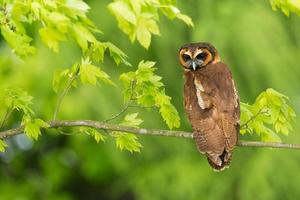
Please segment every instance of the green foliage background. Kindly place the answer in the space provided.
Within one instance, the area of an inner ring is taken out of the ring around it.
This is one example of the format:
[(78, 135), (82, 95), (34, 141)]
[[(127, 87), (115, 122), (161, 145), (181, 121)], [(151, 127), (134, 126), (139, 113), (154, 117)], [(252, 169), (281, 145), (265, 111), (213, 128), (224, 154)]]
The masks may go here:
[[(233, 160), (230, 168), (221, 173), (214, 173), (207, 164), (206, 159), (197, 152), (193, 141), (175, 138), (145, 136), (140, 138), (143, 147), (140, 155), (115, 149), (115, 140), (107, 138), (105, 143), (97, 143), (84, 134), (64, 135), (49, 131), (34, 143), (21, 135), (7, 140), (9, 147), (5, 153), (1, 154), (0, 177), (0, 199), (173, 199), (295, 199), (300, 196), (299, 184), (300, 156), (298, 152), (290, 150), (236, 148)], [(300, 69), (298, 63), (300, 52), (300, 17), (292, 13), (288, 18), (280, 12), (273, 12), (268, 1), (257, 2), (252, 0), (240, 1), (227, 0), (223, 1), (200, 0), (196, 1), (178, 1), (178, 7), (194, 20), (194, 28), (187, 27), (182, 21), (171, 21), (162, 15), (158, 24), (161, 36), (153, 36), (148, 51), (136, 42), (132, 44), (124, 33), (119, 30), (116, 20), (107, 8), (110, 0), (94, 1), (87, 1), (91, 8), (89, 15), (104, 34), (101, 39), (112, 42), (125, 51), (134, 67), (142, 60), (156, 60), (157, 74), (162, 77), (166, 93), (170, 96), (181, 117), (181, 130), (191, 130), (183, 112), (182, 98), (183, 80), (182, 71), (178, 63), (177, 54), (179, 48), (182, 44), (194, 41), (209, 41), (217, 47), (223, 61), (229, 65), (233, 72), (242, 101), (252, 103), (261, 91), (271, 87), (287, 95), (298, 114), (300, 110), (300, 95), (298, 87), (300, 83)], [(51, 120), (58, 95), (51, 89), (53, 75), (58, 68), (64, 69), (73, 65), (75, 61), (81, 62), (81, 49), (72, 42), (65, 42), (60, 45), (60, 53), (55, 53), (44, 46), (38, 36), (34, 43), (39, 49), (36, 54), (21, 60), (15, 56), (5, 42), (1, 38), (0, 69), (0, 88), (20, 87), (30, 92), (33, 97), (33, 109), (38, 117)], [(64, 119), (85, 119), (104, 120), (121, 110), (123, 106), (122, 88), (103, 84), (99, 87), (84, 85), (70, 91), (63, 101), (59, 118)], [(156, 110), (152, 111), (130, 108), (132, 112), (140, 112), (144, 121), (141, 126), (152, 128), (168, 128)], [(129, 67), (125, 65), (116, 66), (113, 60), (107, 56), (101, 68), (110, 75), (112, 80), (120, 86), (118, 74), (128, 72)], [(300, 122), (297, 118), (294, 130), (288, 137), (282, 137), (283, 142), (300, 143)], [(9, 126), (14, 126), (17, 121), (21, 121), (21, 116), (16, 112), (8, 122)], [(38, 29), (34, 26), (29, 28), (31, 36), (38, 34)], [(258, 139), (260, 137), (244, 135), (242, 139)]]

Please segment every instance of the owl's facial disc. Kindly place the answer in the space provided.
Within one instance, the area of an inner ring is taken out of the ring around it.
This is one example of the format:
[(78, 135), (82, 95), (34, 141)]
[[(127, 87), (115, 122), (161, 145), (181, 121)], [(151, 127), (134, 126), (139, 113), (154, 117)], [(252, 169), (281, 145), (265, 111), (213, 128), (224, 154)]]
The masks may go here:
[(203, 67), (204, 62), (206, 57), (206, 54), (205, 53), (201, 51), (200, 53), (196, 54), (192, 57), (188, 54), (186, 53), (185, 52), (182, 56), (183, 61), (184, 59), (185, 65), (186, 67), (191, 70), (195, 71), (199, 68)]

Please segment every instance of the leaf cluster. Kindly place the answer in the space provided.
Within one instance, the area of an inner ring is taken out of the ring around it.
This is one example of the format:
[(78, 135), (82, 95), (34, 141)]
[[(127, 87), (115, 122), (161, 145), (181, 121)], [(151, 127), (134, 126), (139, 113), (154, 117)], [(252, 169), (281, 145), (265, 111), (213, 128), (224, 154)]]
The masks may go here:
[(288, 97), (278, 92), (273, 89), (267, 89), (258, 96), (255, 101), (252, 105), (245, 103), (241, 103), (241, 123), (242, 125), (241, 130), (241, 134), (250, 133), (250, 134), (255, 133), (260, 136), (263, 141), (281, 142), (281, 140), (278, 134), (288, 135), (292, 128), (291, 124), (294, 120), (296, 116), (295, 112), (288, 103)]
[[(30, 138), (34, 139), (38, 139), (38, 137), (41, 133), (40, 129), (43, 128), (47, 128), (49, 125), (41, 119), (36, 118), (35, 120), (34, 116), (34, 112), (31, 108), (30, 106), (32, 102), (33, 97), (29, 95), (26, 91), (19, 89), (12, 88), (10, 89), (5, 89), (4, 91), (0, 92), (0, 109), (1, 111), (5, 110), (5, 114), (1, 120), (1, 123), (0, 128), (2, 128), (3, 127), (10, 116), (14, 111), (18, 112), (22, 114), (22, 123), (21, 123), (24, 127), (24, 133)], [(0, 140), (0, 151), (4, 151), (5, 147), (7, 146), (3, 140)]]
[(103, 61), (104, 54), (105, 50), (109, 50), (110, 54), (116, 63), (117, 65), (121, 62), (127, 65), (131, 64), (126, 60), (127, 56), (122, 51), (110, 42), (101, 42), (96, 38), (96, 34), (103, 34), (86, 15), (90, 8), (83, 0), (70, 0), (66, 1), (62, 0), (57, 1), (41, 0), (25, 0), (15, 1), (5, 0), (0, 2), (0, 27), (2, 35), (7, 42), (16, 54), (22, 57), (35, 53), (36, 49), (32, 44), (33, 39), (28, 34), (26, 30), (26, 24), (32, 24), (35, 22), (40, 22), (39, 34), (44, 44), (57, 53), (59, 52), (59, 44), (63, 41), (75, 41), (82, 50), (84, 57), (88, 56), (93, 60), (99, 62)]
[(123, 85), (124, 89), (124, 98), (125, 102), (128, 101), (135, 100), (138, 105), (145, 107), (155, 107), (159, 108), (159, 112), (169, 128), (180, 127), (180, 119), (177, 111), (175, 107), (171, 103), (171, 97), (167, 96), (163, 87), (164, 86), (161, 80), (163, 78), (153, 73), (156, 69), (154, 66), (156, 62), (148, 61), (141, 61), (138, 66), (138, 69), (135, 71), (124, 73), (119, 77)]
[(173, 0), (117, 0), (107, 5), (112, 14), (114, 15), (118, 22), (119, 27), (124, 33), (128, 35), (131, 41), (134, 42), (137, 38), (137, 40), (144, 48), (148, 49), (150, 45), (152, 35), (160, 35), (160, 31), (157, 23), (159, 20), (159, 12), (166, 16), (170, 19), (174, 19), (176, 18), (181, 20), (189, 26), (193, 26), (193, 23), (190, 17), (181, 13), (179, 9), (175, 6), (176, 2)]
[[(126, 149), (127, 150), (132, 153), (135, 152), (140, 152), (140, 150), (142, 147), (141, 143), (138, 140), (137, 136), (133, 134), (124, 132), (116, 131), (111, 134), (116, 140), (116, 144), (119, 149), (122, 150)], [(139, 113), (133, 113), (131, 114), (127, 114), (124, 119), (122, 123), (119, 123), (122, 125), (136, 127), (137, 127), (144, 121), (141, 119), (137, 118), (138, 114)]]
[(287, 16), (289, 16), (291, 12), (300, 15), (300, 1), (290, 0), (270, 0), (270, 4), (271, 4), (273, 10), (275, 11), (279, 9)]

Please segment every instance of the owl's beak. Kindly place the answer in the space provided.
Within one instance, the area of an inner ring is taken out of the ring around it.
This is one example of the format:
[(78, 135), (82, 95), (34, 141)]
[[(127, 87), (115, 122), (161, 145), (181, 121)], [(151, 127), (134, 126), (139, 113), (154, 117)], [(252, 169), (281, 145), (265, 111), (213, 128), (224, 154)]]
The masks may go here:
[(190, 69), (194, 70), (192, 71), (198, 70), (196, 69), (202, 67), (203, 61), (198, 59), (194, 59), (196, 60), (191, 60)]
[(195, 61), (192, 61), (192, 69), (195, 71), (197, 69), (197, 65)]

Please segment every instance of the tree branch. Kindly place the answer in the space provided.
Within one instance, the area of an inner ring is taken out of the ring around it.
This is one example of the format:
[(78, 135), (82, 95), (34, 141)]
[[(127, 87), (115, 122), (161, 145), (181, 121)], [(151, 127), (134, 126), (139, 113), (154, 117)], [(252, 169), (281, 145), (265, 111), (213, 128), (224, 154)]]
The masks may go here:
[[(191, 132), (166, 130), (152, 129), (138, 128), (120, 125), (105, 123), (96, 121), (88, 120), (62, 120), (60, 121), (52, 121), (48, 122), (51, 128), (70, 127), (78, 127), (82, 126), (89, 127), (111, 131), (116, 131), (127, 132), (139, 135), (146, 135), (163, 136), (174, 137), (193, 138), (193, 134)], [(244, 147), (266, 147), (277, 148), (296, 149), (300, 150), (300, 144), (295, 144), (275, 143), (271, 142), (251, 141), (238, 141), (237, 146)], [(8, 138), (23, 133), (25, 127), (19, 126), (21, 127), (0, 132), (0, 139)]]

